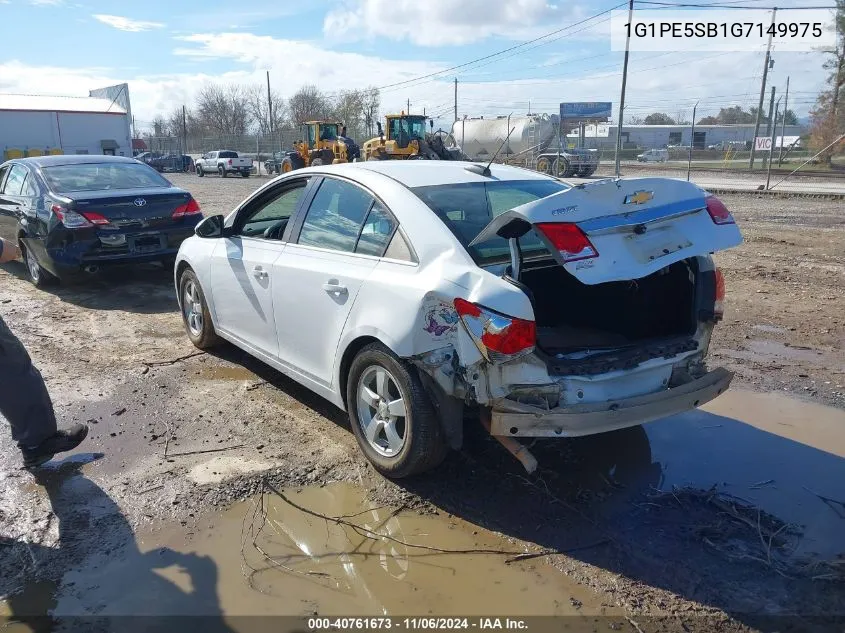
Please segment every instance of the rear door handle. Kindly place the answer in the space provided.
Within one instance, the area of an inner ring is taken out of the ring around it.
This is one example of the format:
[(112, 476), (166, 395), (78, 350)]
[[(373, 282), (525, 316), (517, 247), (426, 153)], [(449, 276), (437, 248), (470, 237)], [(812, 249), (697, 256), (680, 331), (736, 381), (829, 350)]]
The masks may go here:
[(331, 293), (345, 294), (348, 293), (348, 288), (338, 283), (333, 283), (329, 282), (323, 284), (322, 287), (324, 291)]
[(264, 279), (269, 277), (269, 273), (260, 266), (255, 266), (253, 269), (253, 274), (256, 278), (260, 279)]

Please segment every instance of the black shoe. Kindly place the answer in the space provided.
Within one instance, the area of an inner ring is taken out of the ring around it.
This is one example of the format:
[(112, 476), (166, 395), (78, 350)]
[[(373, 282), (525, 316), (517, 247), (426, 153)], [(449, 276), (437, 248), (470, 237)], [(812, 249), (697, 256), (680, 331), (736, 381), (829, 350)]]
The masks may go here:
[(39, 466), (50, 460), (57, 453), (69, 451), (78, 446), (86, 437), (88, 433), (88, 426), (81, 424), (76, 424), (64, 430), (60, 430), (36, 447), (31, 449), (21, 448), (24, 461), (24, 468), (31, 468)]

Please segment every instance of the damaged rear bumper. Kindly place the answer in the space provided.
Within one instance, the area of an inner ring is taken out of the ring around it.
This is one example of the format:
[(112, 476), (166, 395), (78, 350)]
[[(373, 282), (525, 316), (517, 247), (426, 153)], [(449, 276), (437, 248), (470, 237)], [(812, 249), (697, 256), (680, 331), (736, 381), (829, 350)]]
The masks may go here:
[(500, 400), (494, 406), (491, 413), (491, 434), (497, 436), (528, 437), (574, 437), (606, 432), (634, 426), (693, 409), (715, 398), (728, 388), (735, 374), (725, 369), (718, 368), (697, 379), (680, 386), (650, 394), (613, 401), (567, 406), (549, 410), (508, 400)]

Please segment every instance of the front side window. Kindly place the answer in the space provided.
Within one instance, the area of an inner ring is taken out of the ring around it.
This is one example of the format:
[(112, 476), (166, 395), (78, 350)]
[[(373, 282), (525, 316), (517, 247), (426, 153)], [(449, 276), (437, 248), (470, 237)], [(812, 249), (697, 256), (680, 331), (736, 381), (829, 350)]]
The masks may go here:
[(249, 210), (238, 234), (247, 237), (265, 237), (269, 239), (281, 239), (287, 222), (294, 212), (307, 184), (307, 178), (294, 183), (279, 194), (263, 202), (258, 202), (255, 207)]
[(330, 178), (326, 178), (321, 185), (310, 206), (301, 230), (298, 243), (302, 245), (324, 248), (350, 253), (354, 252), (362, 226), (374, 201), (373, 197), (361, 188), (343, 181)]
[[(413, 188), (412, 190), (447, 226), (463, 245), (478, 264), (483, 265), (506, 261), (509, 257), (509, 245), (506, 239), (497, 237), (471, 247), (469, 243), (497, 216), (517, 206), (569, 189), (569, 185), (553, 180), (526, 180), (522, 181), (501, 181), (436, 185)], [(545, 245), (533, 231), (519, 239), (524, 255), (546, 253)]]

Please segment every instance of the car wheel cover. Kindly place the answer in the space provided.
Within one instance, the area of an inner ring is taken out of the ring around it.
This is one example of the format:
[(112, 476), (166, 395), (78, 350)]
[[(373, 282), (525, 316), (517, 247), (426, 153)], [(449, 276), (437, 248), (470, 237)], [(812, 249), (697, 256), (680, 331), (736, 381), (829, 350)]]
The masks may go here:
[(34, 257), (32, 257), (28, 250), (24, 250), (24, 253), (29, 273), (31, 278), (35, 283), (39, 282), (41, 277), (40, 268), (37, 262)]
[(198, 337), (202, 334), (203, 324), (203, 315), (202, 304), (198, 288), (196, 284), (193, 280), (188, 280), (185, 285), (183, 296), (183, 315), (188, 328), (191, 334)]
[(359, 379), (356, 391), (358, 422), (363, 435), (370, 447), (383, 457), (395, 458), (402, 450), (405, 444), (407, 435), (406, 400), (395, 378), (387, 369), (379, 365), (372, 365), (365, 370)]

